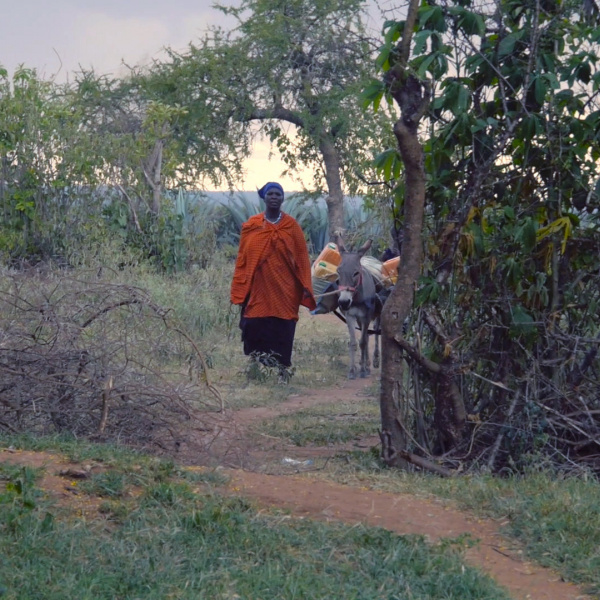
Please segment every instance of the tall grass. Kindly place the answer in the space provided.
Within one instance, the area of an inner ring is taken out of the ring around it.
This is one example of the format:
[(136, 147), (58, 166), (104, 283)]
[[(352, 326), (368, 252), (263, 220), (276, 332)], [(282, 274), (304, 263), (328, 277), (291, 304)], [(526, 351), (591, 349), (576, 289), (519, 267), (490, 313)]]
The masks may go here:
[(230, 304), (229, 296), (234, 263), (225, 253), (217, 253), (213, 256), (210, 266), (204, 269), (196, 269), (186, 273), (175, 274), (167, 277), (146, 271), (135, 275), (138, 284), (147, 290), (159, 305), (167, 307), (188, 332), (198, 340), (215, 333), (226, 336), (237, 323), (239, 310)]

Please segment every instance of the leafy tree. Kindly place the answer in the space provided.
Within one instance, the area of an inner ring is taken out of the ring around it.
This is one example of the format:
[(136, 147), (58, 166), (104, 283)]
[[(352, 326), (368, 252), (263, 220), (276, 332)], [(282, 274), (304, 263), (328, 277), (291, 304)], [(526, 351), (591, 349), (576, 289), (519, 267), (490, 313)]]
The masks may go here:
[(397, 203), (404, 212), (401, 282), (385, 312), (397, 315), (392, 328), (384, 330), (388, 359), (395, 362), (400, 347), (419, 383), (409, 395), (396, 376), (394, 389), (382, 385), (382, 425), (389, 434), (388, 461), (419, 444), (421, 453), (461, 456), (491, 469), (521, 465), (526, 455), (541, 451), (566, 464), (575, 459), (597, 468), (598, 380), (591, 375), (597, 367), (599, 281), (598, 183), (599, 131), (598, 11), (593, 3), (542, 3), (503, 0), (490, 5), (467, 1), (432, 4), (411, 5), (406, 20), (386, 23), (387, 36), (379, 62), (384, 72), (383, 82), (376, 82), (364, 93), (368, 103), (391, 97), (403, 108), (394, 129), (397, 135), (412, 123), (415, 136), (422, 99), (432, 90), (427, 129), (421, 128), (427, 177), (422, 269), (415, 298), (414, 328), (404, 337), (399, 326), (407, 314), (398, 294), (409, 294), (413, 278), (402, 281), (417, 254), (410, 209), (414, 196), (420, 196), (419, 164), (411, 163), (399, 135), (399, 147), (379, 161), (391, 172), (404, 165), (404, 179), (397, 187)]
[[(220, 7), (223, 12), (236, 20), (238, 26), (228, 32), (218, 29), (211, 31), (203, 41), (182, 54), (171, 53), (171, 63), (156, 71), (166, 81), (176, 81), (170, 91), (163, 84), (163, 88), (192, 113), (209, 103), (217, 121), (227, 127), (223, 137), (238, 140), (237, 156), (247, 154), (256, 135), (264, 135), (273, 143), (291, 171), (305, 168), (315, 169), (315, 191), (326, 188), (330, 233), (344, 230), (343, 193), (356, 194), (362, 183), (356, 172), (363, 173), (372, 158), (371, 148), (390, 131), (383, 114), (364, 114), (358, 100), (358, 93), (372, 71), (371, 56), (373, 49), (363, 26), (363, 3), (359, 0), (276, 0), (244, 0), (236, 7)], [(199, 124), (190, 122), (187, 126), (190, 131)]]
[[(172, 190), (200, 186), (207, 179), (215, 183), (239, 169), (239, 162), (231, 156), (230, 137), (222, 137), (222, 127), (208, 105), (200, 112), (197, 104), (192, 104), (193, 111), (177, 103), (181, 92), (177, 73), (170, 72), (172, 79), (164, 77), (159, 63), (148, 70), (133, 69), (128, 77), (116, 80), (97, 76), (92, 72), (79, 73), (72, 91), (73, 100), (81, 114), (81, 127), (91, 142), (90, 156), (97, 181), (105, 189), (105, 213), (115, 232), (121, 234), (125, 243), (140, 250), (144, 256), (152, 258), (156, 265), (168, 271), (185, 267), (183, 248), (187, 244), (189, 258), (193, 258), (189, 251), (194, 246), (187, 238), (199, 232), (186, 227), (186, 207), (177, 207)], [(195, 126), (190, 129), (191, 118)]]
[(94, 180), (94, 173), (80, 128), (80, 115), (72, 102), (67, 87), (40, 80), (35, 71), (23, 67), (16, 70), (11, 81), (5, 70), (0, 69), (0, 203), (2, 214), (0, 230), (0, 252), (13, 259), (34, 257), (43, 258), (55, 257), (68, 253), (70, 245), (93, 212), (98, 214), (99, 200), (89, 189), (83, 189), (81, 185)]
[[(167, 190), (227, 182), (231, 188), (241, 173), (241, 159), (249, 154), (255, 135), (268, 135), (291, 169), (316, 168), (314, 195), (326, 186), (330, 232), (344, 230), (343, 192), (354, 196), (362, 185), (375, 139), (383, 140), (389, 127), (383, 114), (364, 115), (356, 96), (372, 67), (369, 58), (373, 48), (363, 28), (362, 2), (356, 0), (308, 2), (299, 0), (288, 2), (243, 1), (238, 7), (221, 8), (238, 22), (234, 31), (211, 30), (199, 44), (182, 55), (171, 51), (169, 60), (143, 69), (132, 69), (129, 78), (115, 80), (87, 71), (75, 74), (73, 86), (62, 88), (34, 79), (47, 106), (38, 106), (38, 129), (29, 133), (31, 157), (45, 157), (45, 176), (26, 168), (21, 176), (3, 179), (20, 182), (10, 194), (40, 194), (45, 178), (70, 191), (73, 199), (88, 193), (89, 199), (79, 205), (94, 210), (95, 217), (84, 222), (86, 232), (108, 226), (105, 234), (114, 235), (164, 264), (171, 264), (172, 236), (182, 237), (182, 223)], [(26, 213), (32, 201), (17, 202), (12, 209), (21, 225), (9, 227), (12, 236), (20, 227), (24, 241), (34, 221)], [(15, 95), (8, 94), (9, 84), (5, 80), (6, 118), (22, 119), (25, 108), (19, 102), (22, 86), (16, 86)], [(6, 161), (23, 166), (32, 162), (22, 147), (20, 156), (4, 154)], [(80, 227), (67, 227), (63, 210), (57, 210), (57, 222), (71, 233)], [(55, 249), (60, 246), (59, 236), (47, 230), (47, 242)], [(53, 194), (45, 208), (62, 206)], [(9, 206), (8, 188), (3, 184), (3, 206)], [(38, 201), (39, 223), (48, 224)], [(45, 147), (32, 149), (47, 139)], [(57, 167), (62, 174), (49, 173)]]
[[(212, 137), (209, 118), (191, 143), (179, 126), (186, 110), (177, 105), (163, 102), (137, 73), (125, 79), (114, 80), (87, 72), (76, 73), (74, 85), (57, 85), (50, 81), (41, 81), (33, 70), (21, 67), (9, 81), (6, 71), (0, 71), (0, 203), (3, 217), (0, 229), (0, 252), (13, 259), (56, 258), (72, 262), (84, 247), (87, 253), (107, 244), (110, 239), (129, 246), (165, 269), (181, 268), (185, 263), (183, 254), (185, 214), (176, 207), (172, 190), (193, 181), (197, 184), (209, 173), (212, 180), (220, 176), (214, 158), (221, 152), (227, 157), (230, 151)], [(238, 162), (219, 159), (220, 168), (234, 171)]]

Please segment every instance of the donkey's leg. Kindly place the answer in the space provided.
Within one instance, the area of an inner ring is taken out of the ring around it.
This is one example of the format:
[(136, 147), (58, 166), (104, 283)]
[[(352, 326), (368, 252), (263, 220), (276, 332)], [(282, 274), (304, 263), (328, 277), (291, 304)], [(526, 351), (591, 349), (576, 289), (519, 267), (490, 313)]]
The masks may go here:
[(361, 320), (360, 323), (361, 330), (360, 347), (361, 352), (360, 365), (360, 377), (363, 378), (370, 374), (369, 363), (369, 335), (368, 331), (369, 327), (369, 320)]
[(350, 341), (349, 342), (349, 357), (350, 361), (348, 373), (348, 379), (355, 379), (357, 370), (356, 365), (356, 351), (357, 347), (356, 332), (356, 318), (347, 314), (345, 316), (349, 334)]
[(379, 334), (381, 324), (380, 321), (380, 317), (377, 317), (374, 322), (375, 335), (375, 339), (374, 343), (375, 345), (373, 359), (373, 368), (380, 368), (380, 332)]
[[(368, 320), (367, 322), (360, 322), (361, 332), (361, 340), (362, 342), (363, 331), (366, 331), (366, 346), (364, 360), (364, 364), (367, 374), (371, 373), (370, 372), (371, 360), (369, 349), (369, 344), (370, 340), (369, 335), (369, 324)], [(363, 351), (363, 347), (361, 344), (361, 352)]]

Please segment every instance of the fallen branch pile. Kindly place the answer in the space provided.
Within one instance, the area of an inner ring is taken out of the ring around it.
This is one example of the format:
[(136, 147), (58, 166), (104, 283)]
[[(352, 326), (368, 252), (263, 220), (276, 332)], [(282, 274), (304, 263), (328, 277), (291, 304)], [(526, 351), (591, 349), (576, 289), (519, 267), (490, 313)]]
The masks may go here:
[(222, 419), (223, 404), (219, 392), (210, 382), (205, 361), (196, 343), (177, 324), (166, 309), (155, 304), (144, 290), (130, 285), (112, 284), (94, 277), (75, 279), (62, 274), (33, 275), (22, 273), (5, 274), (0, 292), (0, 429), (8, 432), (65, 433), (106, 441), (117, 441), (143, 446), (172, 444), (176, 447), (183, 442), (183, 431), (210, 431), (215, 430)]

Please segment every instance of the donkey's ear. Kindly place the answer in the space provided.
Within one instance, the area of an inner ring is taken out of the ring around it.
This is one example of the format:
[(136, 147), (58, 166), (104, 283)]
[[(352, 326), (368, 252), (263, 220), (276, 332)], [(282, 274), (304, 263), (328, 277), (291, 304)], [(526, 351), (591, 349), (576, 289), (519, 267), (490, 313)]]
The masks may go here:
[(369, 239), (362, 247), (358, 249), (357, 253), (362, 257), (370, 248), (372, 244), (372, 239)]
[(342, 239), (340, 235), (336, 235), (335, 237), (339, 252), (342, 253), (346, 252), (346, 248)]

